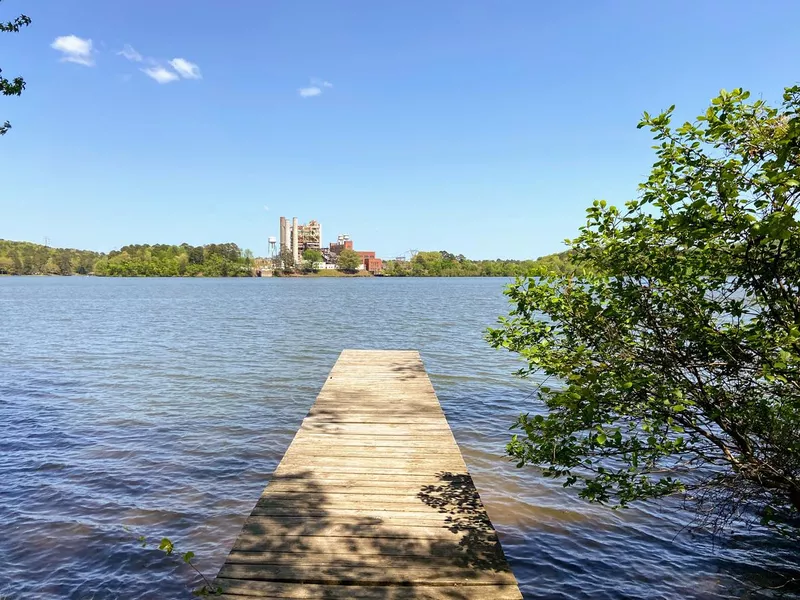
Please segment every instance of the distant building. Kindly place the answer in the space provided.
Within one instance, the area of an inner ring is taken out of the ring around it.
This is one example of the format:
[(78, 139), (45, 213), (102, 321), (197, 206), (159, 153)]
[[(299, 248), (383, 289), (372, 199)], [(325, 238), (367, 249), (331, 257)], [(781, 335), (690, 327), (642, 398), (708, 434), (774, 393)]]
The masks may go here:
[(381, 271), (383, 267), (381, 259), (377, 258), (374, 251), (355, 251), (360, 255), (364, 269), (372, 273)]
[(322, 248), (321, 237), (321, 226), (319, 222), (315, 220), (311, 220), (306, 224), (301, 224), (297, 225), (298, 231), (298, 244), (300, 255), (304, 250), (311, 249), (319, 250)]
[(332, 242), (330, 243), (328, 251), (335, 263), (335, 259), (342, 250), (347, 249), (353, 249), (353, 242), (348, 234), (340, 234), (337, 238), (337, 242)]
[[(345, 249), (354, 250), (354, 243), (348, 234), (342, 234), (337, 237), (337, 242), (331, 242), (328, 248), (322, 248), (322, 252), (326, 266), (325, 268), (335, 268), (339, 254)], [(374, 251), (356, 251), (359, 255), (362, 263), (358, 266), (358, 270), (366, 270), (373, 273), (382, 271), (383, 267), (382, 260), (377, 258)]]
[(369, 257), (364, 259), (364, 267), (368, 272), (374, 273), (382, 271), (383, 267), (382, 260), (379, 258), (372, 257), (372, 258)]
[(281, 216), (279, 222), (279, 251), (282, 255), (286, 251), (291, 252), (291, 240), (289, 232), (289, 222), (285, 217)]
[(321, 225), (318, 221), (314, 220), (309, 221), (308, 224), (300, 224), (295, 216), (291, 222), (284, 217), (280, 217), (279, 226), (280, 254), (283, 255), (287, 252), (292, 256), (295, 264), (299, 264), (302, 256), (302, 252), (307, 249), (315, 249), (320, 250), (322, 246)]

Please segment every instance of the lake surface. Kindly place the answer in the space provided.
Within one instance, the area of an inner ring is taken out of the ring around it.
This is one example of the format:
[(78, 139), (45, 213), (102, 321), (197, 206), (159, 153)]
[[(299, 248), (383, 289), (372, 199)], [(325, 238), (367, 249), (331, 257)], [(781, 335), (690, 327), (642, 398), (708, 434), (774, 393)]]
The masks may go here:
[(140, 534), (154, 540), (169, 535), (180, 549), (195, 551), (198, 567), (214, 576), (342, 348), (419, 349), (449, 421), (526, 598), (736, 598), (777, 597), (775, 574), (797, 566), (797, 550), (760, 530), (736, 533), (724, 547), (714, 547), (706, 534), (681, 529), (687, 517), (666, 504), (618, 512), (587, 504), (531, 468), (517, 469), (503, 457), (509, 426), (519, 412), (538, 410), (531, 397), (532, 383), (515, 380), (511, 374), (519, 365), (512, 355), (490, 349), (483, 339), (485, 329), (507, 310), (502, 279), (133, 279), (0, 277), (0, 598), (189, 598), (194, 579), (189, 568), (135, 542)]

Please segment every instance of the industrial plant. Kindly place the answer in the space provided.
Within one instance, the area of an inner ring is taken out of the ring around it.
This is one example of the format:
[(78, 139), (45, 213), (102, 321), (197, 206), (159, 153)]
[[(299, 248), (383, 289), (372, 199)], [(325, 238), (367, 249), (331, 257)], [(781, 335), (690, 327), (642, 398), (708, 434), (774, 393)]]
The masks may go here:
[(323, 263), (317, 266), (321, 269), (336, 269), (337, 260), (340, 253), (346, 249), (353, 250), (360, 255), (362, 262), (358, 270), (365, 270), (371, 273), (380, 273), (383, 268), (382, 260), (376, 257), (375, 251), (355, 250), (353, 242), (348, 234), (338, 234), (336, 241), (330, 243), (327, 248), (323, 246), (321, 224), (315, 220), (311, 220), (306, 224), (299, 223), (297, 216), (290, 220), (282, 215), (279, 219), (279, 238), (269, 237), (269, 251), (274, 262), (284, 269), (290, 260), (292, 265), (300, 265), (302, 260), (303, 252), (310, 249), (319, 251), (323, 257)]

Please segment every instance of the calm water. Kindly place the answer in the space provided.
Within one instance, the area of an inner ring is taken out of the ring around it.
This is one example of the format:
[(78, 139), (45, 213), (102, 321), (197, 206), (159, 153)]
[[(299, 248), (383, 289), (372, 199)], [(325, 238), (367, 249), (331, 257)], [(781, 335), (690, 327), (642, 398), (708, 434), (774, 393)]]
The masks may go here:
[(500, 279), (307, 279), (193, 280), (188, 279), (0, 278), (0, 598), (185, 598), (194, 580), (187, 567), (165, 560), (159, 551), (138, 548), (134, 538), (170, 536), (181, 547), (195, 551), (200, 568), (213, 576), (221, 565), (244, 520), (291, 439), (342, 348), (419, 348), (431, 378), (526, 598), (704, 598), (775, 597), (773, 573), (797, 565), (797, 551), (760, 532), (738, 533), (725, 548), (713, 548), (705, 535), (681, 530), (682, 516), (667, 506), (618, 512), (587, 505), (556, 484), (543, 480), (532, 467), (518, 471), (502, 457), (509, 426), (518, 412), (537, 409), (529, 398), (531, 384), (510, 377), (518, 365), (512, 356), (488, 348), (482, 331), (507, 309)]

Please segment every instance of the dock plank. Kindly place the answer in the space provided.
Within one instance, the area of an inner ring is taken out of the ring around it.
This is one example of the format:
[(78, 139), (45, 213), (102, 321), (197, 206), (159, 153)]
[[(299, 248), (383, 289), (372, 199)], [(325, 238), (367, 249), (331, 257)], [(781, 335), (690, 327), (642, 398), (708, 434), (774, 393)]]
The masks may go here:
[(333, 367), (317, 399), (245, 523), (216, 579), (228, 600), (260, 598), (358, 598), (366, 600), (446, 599), (451, 600), (518, 600), (522, 597), (417, 351), (374, 351), (344, 350)]

